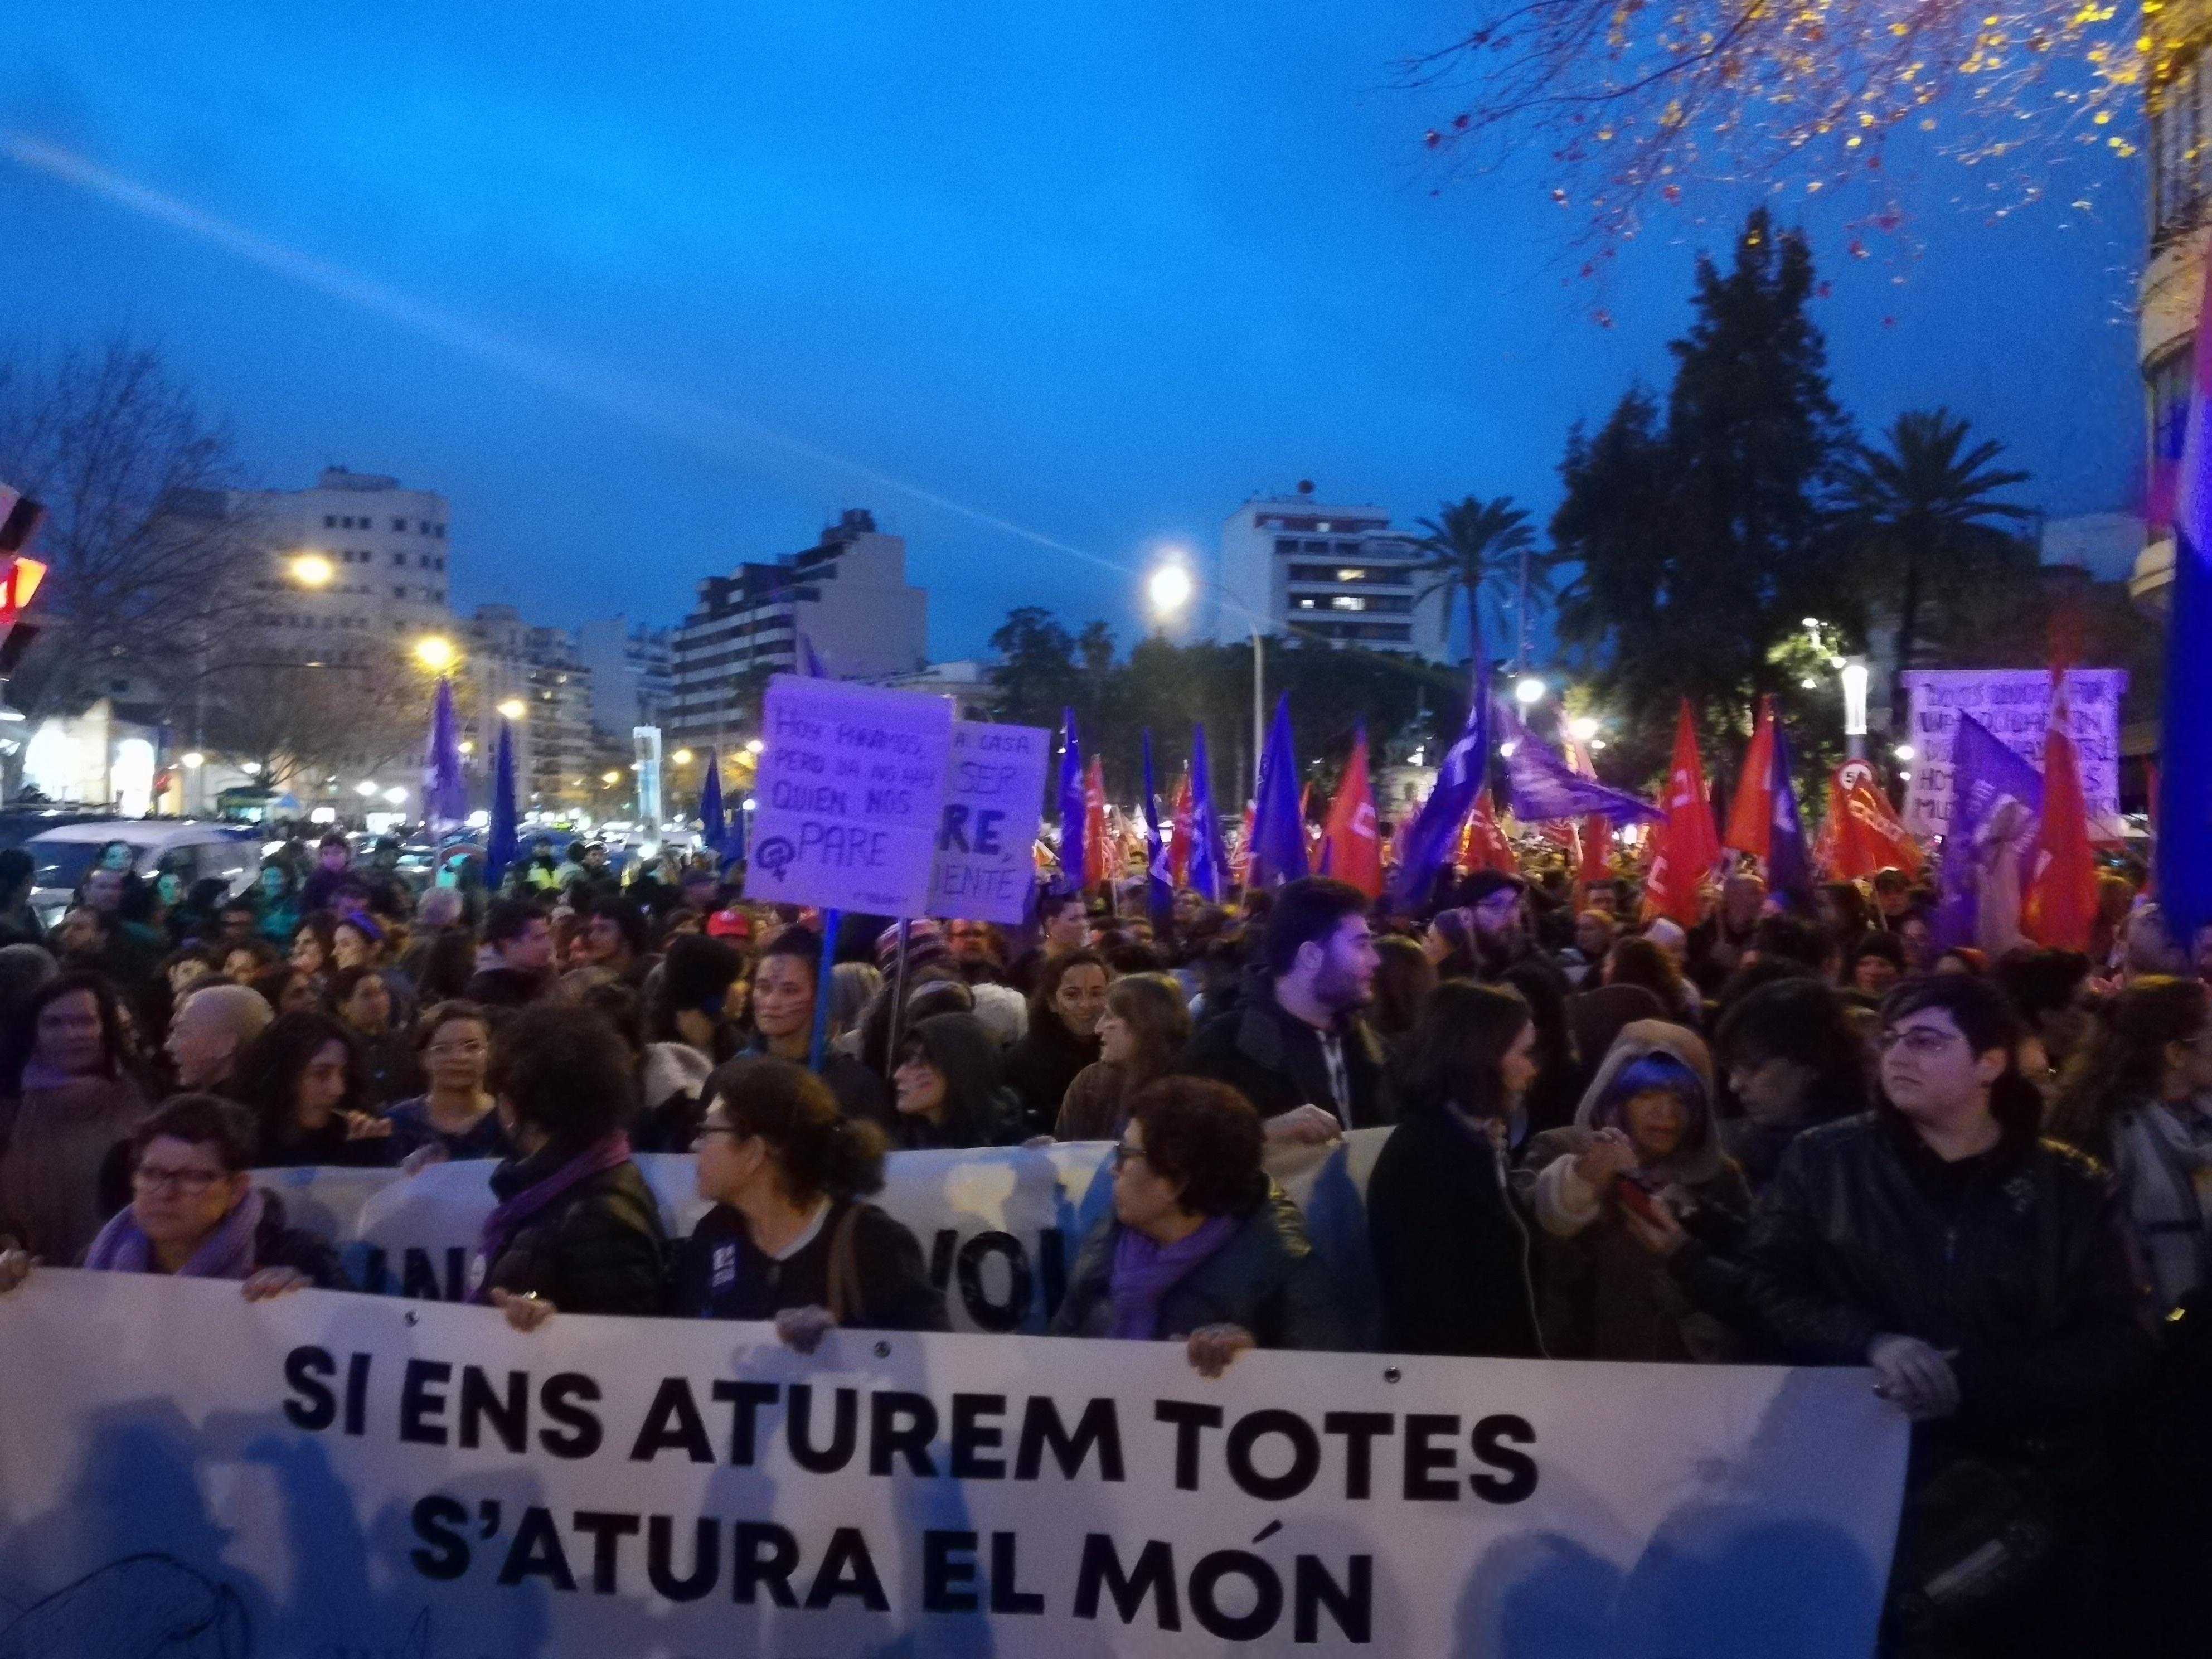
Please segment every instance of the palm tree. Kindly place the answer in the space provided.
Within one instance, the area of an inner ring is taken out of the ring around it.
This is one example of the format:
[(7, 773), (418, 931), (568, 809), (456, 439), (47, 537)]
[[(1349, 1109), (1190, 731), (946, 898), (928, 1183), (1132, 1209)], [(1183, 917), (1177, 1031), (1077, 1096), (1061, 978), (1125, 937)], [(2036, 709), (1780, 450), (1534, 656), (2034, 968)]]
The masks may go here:
[(1550, 574), (1530, 556), (1534, 544), (1526, 511), (1514, 507), (1509, 495), (1485, 502), (1471, 495), (1459, 501), (1440, 503), (1438, 518), (1418, 520), (1425, 534), (1419, 544), (1431, 556), (1416, 573), (1434, 578), (1416, 597), (1416, 605), (1439, 592), (1445, 596), (1441, 611), (1441, 641), (1448, 641), (1455, 594), (1464, 590), (1472, 605), (1485, 589), (1517, 591), (1519, 597), (1516, 622), (1524, 653), (1528, 635), (1527, 599), (1530, 589), (1548, 596)]
[(1968, 445), (1968, 421), (1940, 409), (1901, 413), (1886, 434), (1886, 451), (1861, 446), (1844, 476), (1846, 514), (1874, 582), (1899, 584), (1898, 668), (1911, 667), (1925, 584), (1934, 580), (1955, 589), (1990, 568), (2018, 540), (1996, 520), (2022, 521), (2033, 516), (2031, 509), (1991, 497), (2028, 479), (2027, 473), (1995, 466), (2004, 446), (1992, 440)]

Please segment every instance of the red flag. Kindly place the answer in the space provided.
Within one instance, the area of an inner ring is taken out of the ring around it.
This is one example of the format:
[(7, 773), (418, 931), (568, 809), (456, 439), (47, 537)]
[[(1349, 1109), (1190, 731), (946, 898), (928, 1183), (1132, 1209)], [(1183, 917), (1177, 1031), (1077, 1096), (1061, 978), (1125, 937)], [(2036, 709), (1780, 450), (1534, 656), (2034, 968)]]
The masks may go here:
[(2056, 675), (2044, 756), (2044, 799), (2032, 878), (2022, 914), (2022, 928), (2028, 937), (2045, 946), (2081, 951), (2087, 948), (2096, 915), (2096, 872), (2086, 805), (2071, 734), (2063, 676)]
[(1518, 873), (1517, 862), (1511, 846), (1496, 822), (1489, 790), (1486, 787), (1478, 793), (1475, 803), (1464, 826), (1456, 862), (1464, 872), (1488, 868), (1510, 874)]
[(1379, 897), (1382, 890), (1382, 851), (1376, 817), (1370, 793), (1367, 744), (1363, 728), (1358, 733), (1327, 817), (1322, 867), (1332, 877), (1349, 883), (1370, 899)]
[(1233, 879), (1240, 885), (1249, 884), (1251, 848), (1254, 836), (1255, 811), (1254, 805), (1249, 801), (1242, 817), (1237, 846), (1231, 855), (1231, 868)]
[(1698, 921), (1699, 884), (1719, 859), (1720, 848), (1713, 823), (1690, 705), (1686, 698), (1680, 704), (1674, 754), (1662, 803), (1666, 815), (1655, 836), (1655, 855), (1646, 877), (1644, 906), (1647, 915), (1668, 916), (1687, 927)]
[(1179, 889), (1186, 884), (1192, 836), (1193, 803), (1190, 770), (1186, 762), (1173, 802), (1168, 858), (1171, 884)]
[[(1580, 821), (1578, 845), (1575, 860), (1576, 880), (1583, 887), (1610, 882), (1612, 876), (1610, 866), (1612, 825), (1606, 814), (1588, 814)], [(1571, 767), (1579, 775), (1595, 779), (1597, 775), (1586, 744), (1571, 738), (1566, 752)]]
[(1886, 866), (1913, 871), (1923, 862), (1920, 850), (1875, 781), (1871, 767), (1863, 760), (1848, 760), (1833, 771), (1829, 782), (1827, 815), (1818, 845), (1826, 852), (1826, 867), (1833, 877), (1844, 879), (1869, 876)]
[(1091, 888), (1106, 882), (1113, 870), (1109, 854), (1109, 832), (1101, 758), (1094, 754), (1090, 762), (1085, 782), (1085, 885)]
[(1723, 846), (1764, 859), (1768, 855), (1773, 811), (1772, 720), (1771, 697), (1759, 698), (1754, 727), (1729, 812)]

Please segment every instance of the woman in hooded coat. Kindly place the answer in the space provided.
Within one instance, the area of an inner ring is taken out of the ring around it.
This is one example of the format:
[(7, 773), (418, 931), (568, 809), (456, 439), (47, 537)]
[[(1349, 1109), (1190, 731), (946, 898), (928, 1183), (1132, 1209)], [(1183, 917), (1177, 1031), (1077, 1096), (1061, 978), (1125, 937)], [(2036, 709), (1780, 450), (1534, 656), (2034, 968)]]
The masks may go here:
[(1713, 1073), (1709, 1050), (1695, 1034), (1669, 1022), (1646, 1019), (1624, 1026), (1582, 1098), (1572, 1127), (1545, 1132), (1530, 1141), (1519, 1174), (1544, 1237), (1541, 1305), (1547, 1346), (1554, 1357), (1633, 1361), (1715, 1360), (1727, 1356), (1728, 1334), (1717, 1320), (1695, 1310), (1663, 1260), (1634, 1236), (1625, 1212), (1658, 1203), (1695, 1229), (1701, 1214), (1740, 1220), (1749, 1210), (1749, 1192), (1741, 1170), (1722, 1149), (1712, 1112)]
[(897, 1143), (910, 1150), (953, 1150), (1012, 1144), (1021, 1133), (1021, 1107), (1012, 1091), (1001, 1085), (997, 1048), (981, 1022), (969, 1013), (940, 1013), (922, 1019), (902, 1041), (893, 1076), (899, 1125)]

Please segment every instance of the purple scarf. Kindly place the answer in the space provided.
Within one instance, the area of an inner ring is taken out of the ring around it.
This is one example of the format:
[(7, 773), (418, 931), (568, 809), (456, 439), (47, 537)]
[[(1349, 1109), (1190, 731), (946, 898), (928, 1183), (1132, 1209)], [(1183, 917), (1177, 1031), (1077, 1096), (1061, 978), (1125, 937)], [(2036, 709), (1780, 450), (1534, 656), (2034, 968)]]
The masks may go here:
[(1149, 1340), (1156, 1337), (1159, 1300), (1172, 1286), (1229, 1241), (1237, 1229), (1235, 1218), (1216, 1215), (1177, 1243), (1164, 1246), (1132, 1227), (1121, 1227), (1115, 1248), (1110, 1277), (1110, 1297), (1115, 1316), (1108, 1335), (1116, 1339)]
[[(264, 1194), (252, 1188), (179, 1270), (176, 1276), (244, 1281), (255, 1269), (255, 1235), (264, 1213)], [(137, 1224), (134, 1210), (127, 1206), (106, 1224), (88, 1249), (84, 1266), (94, 1271), (147, 1272), (152, 1268), (152, 1243)]]
[(632, 1149), (626, 1133), (617, 1132), (589, 1146), (543, 1179), (499, 1204), (485, 1220), (479, 1239), (478, 1259), (482, 1265), (482, 1278), (471, 1290), (467, 1300), (478, 1305), (488, 1302), (490, 1273), (522, 1223), (568, 1189), (594, 1176), (619, 1167), (631, 1159)]

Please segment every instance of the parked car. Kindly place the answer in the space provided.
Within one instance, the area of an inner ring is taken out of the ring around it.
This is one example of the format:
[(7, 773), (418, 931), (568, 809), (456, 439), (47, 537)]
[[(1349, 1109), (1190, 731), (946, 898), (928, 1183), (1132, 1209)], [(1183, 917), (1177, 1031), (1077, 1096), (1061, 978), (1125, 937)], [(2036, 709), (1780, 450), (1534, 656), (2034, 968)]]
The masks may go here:
[(41, 803), (9, 805), (0, 808), (0, 848), (20, 847), (35, 836), (60, 826), (96, 821), (112, 823), (117, 820), (112, 809)]
[(185, 888), (210, 878), (222, 880), (227, 896), (244, 892), (253, 885), (261, 866), (261, 836), (258, 829), (190, 820), (106, 818), (58, 826), (32, 837), (23, 845), (34, 861), (33, 904), (43, 924), (53, 925), (106, 848), (117, 844), (130, 850), (130, 869), (149, 880), (165, 872), (175, 872)]

